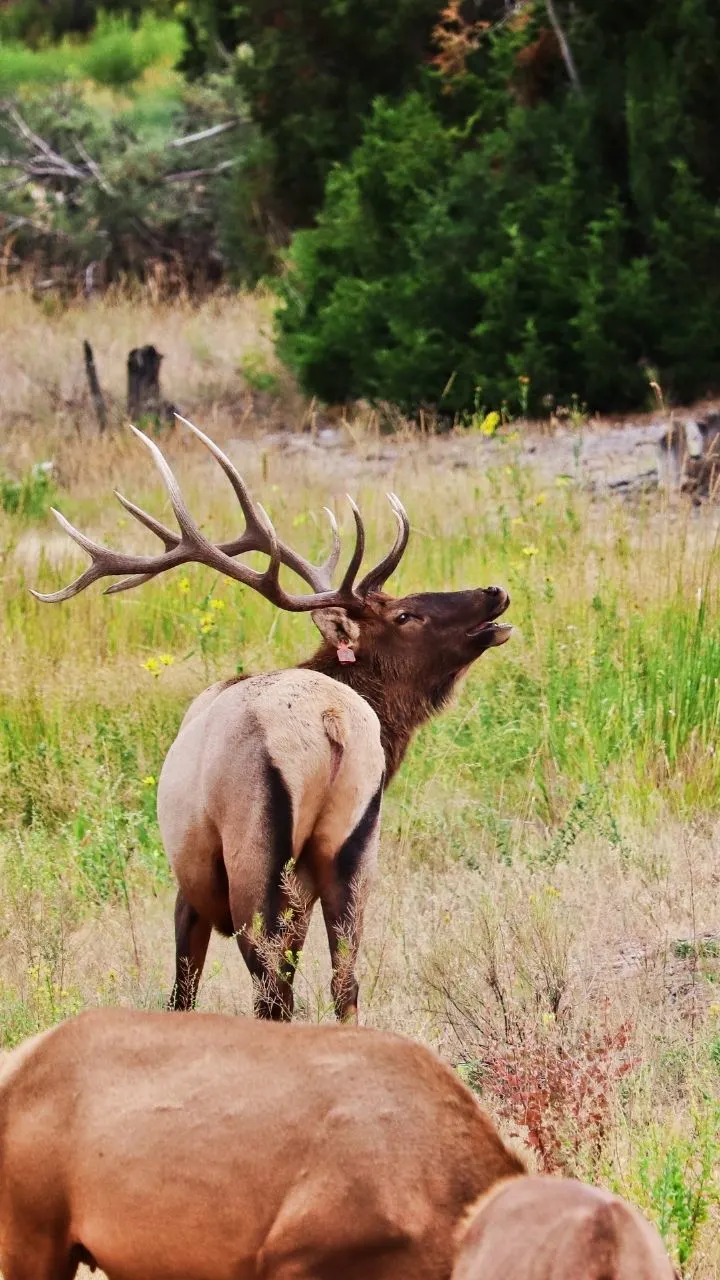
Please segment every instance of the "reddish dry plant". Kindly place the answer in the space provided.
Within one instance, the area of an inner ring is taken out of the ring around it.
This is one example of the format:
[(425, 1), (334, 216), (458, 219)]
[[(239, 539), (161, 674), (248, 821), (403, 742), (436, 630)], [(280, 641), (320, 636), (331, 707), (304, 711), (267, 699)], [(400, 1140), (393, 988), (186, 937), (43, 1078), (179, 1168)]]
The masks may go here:
[(575, 1171), (581, 1151), (597, 1159), (611, 1120), (616, 1084), (636, 1066), (638, 1061), (628, 1054), (631, 1026), (624, 1024), (615, 1030), (606, 1032), (599, 1038), (589, 1030), (583, 1032), (573, 1048), (569, 1048), (553, 1036), (541, 1037), (534, 1029), (518, 1043), (491, 1048), (484, 1054), (484, 1094), (491, 1093), (497, 1113), (507, 1122), (524, 1127), (530, 1145), (537, 1153), (542, 1171), (549, 1174)]
[(452, 81), (460, 78), (466, 73), (468, 57), (479, 48), (481, 38), (491, 24), (487, 22), (468, 22), (461, 13), (461, 0), (450, 0), (441, 12), (439, 21), (433, 31), (433, 41), (439, 52), (431, 61), (446, 81), (444, 88), (447, 93), (452, 90)]

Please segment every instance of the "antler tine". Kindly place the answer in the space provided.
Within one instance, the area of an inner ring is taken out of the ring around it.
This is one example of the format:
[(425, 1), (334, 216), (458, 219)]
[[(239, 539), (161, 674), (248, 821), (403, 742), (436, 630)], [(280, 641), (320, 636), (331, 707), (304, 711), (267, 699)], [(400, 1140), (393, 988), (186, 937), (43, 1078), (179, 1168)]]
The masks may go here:
[[(114, 495), (125, 509), (135, 518), (163, 541), (166, 551), (170, 551), (178, 546), (181, 538), (144, 510), (126, 498), (118, 491), (114, 489)], [(131, 589), (151, 580), (161, 572), (161, 567), (155, 572), (139, 575), (132, 575), (106, 588), (103, 594), (110, 595)]]
[(244, 481), (232, 462), (213, 440), (186, 418), (176, 412), (175, 417), (195, 434), (217, 461), (228, 478), (238, 499), (246, 521), (246, 530), (237, 541), (241, 545), (235, 555), (245, 550), (267, 550), (268, 541), (266, 529)]
[(41, 593), (32, 588), (29, 588), (31, 594), (39, 601), (43, 603), (57, 603), (71, 599), (104, 575), (104, 571), (97, 563), (93, 563), (79, 577), (66, 587), (53, 593)]
[(346, 597), (354, 595), (354, 582), (363, 559), (365, 547), (365, 530), (361, 514), (356, 504), (350, 495), (346, 495), (352, 511), (356, 527), (356, 539), (353, 553), (342, 580), (339, 591), (342, 596)]
[(179, 536), (137, 505), (124, 497), (119, 491), (114, 490), (114, 495), (124, 508), (131, 515), (163, 541), (167, 552), (179, 544), (180, 540)]
[[(230, 482), (238, 500), (246, 521), (246, 529), (239, 538), (220, 546), (227, 555), (235, 556), (253, 550), (269, 553), (270, 547), (266, 529), (259, 515), (259, 505), (254, 502), (243, 479), (230, 459), (213, 440), (186, 418), (176, 412), (175, 417), (195, 434), (217, 461)], [(340, 552), (340, 543), (334, 516), (329, 512), (333, 536), (333, 547), (326, 561), (321, 566), (315, 566), (286, 544), (276, 538), (280, 562), (296, 573), (316, 591), (329, 590)]]
[(166, 486), (172, 507), (183, 537), (178, 544), (179, 547), (184, 539), (193, 544), (204, 540), (184, 501), (177, 479), (158, 446), (150, 437), (131, 424), (130, 429), (150, 452)]
[(406, 510), (395, 493), (389, 493), (387, 496), (398, 524), (398, 530), (394, 544), (390, 552), (376, 567), (369, 571), (358, 585), (356, 591), (361, 598), (365, 598), (370, 592), (380, 590), (384, 584), (397, 567), (405, 551), (409, 537), (410, 525)]
[(332, 537), (332, 548), (327, 558), (318, 569), (329, 587), (340, 558), (341, 548), (341, 541), (337, 521), (334, 514), (330, 508), (324, 507), (323, 509), (327, 515), (330, 524)]

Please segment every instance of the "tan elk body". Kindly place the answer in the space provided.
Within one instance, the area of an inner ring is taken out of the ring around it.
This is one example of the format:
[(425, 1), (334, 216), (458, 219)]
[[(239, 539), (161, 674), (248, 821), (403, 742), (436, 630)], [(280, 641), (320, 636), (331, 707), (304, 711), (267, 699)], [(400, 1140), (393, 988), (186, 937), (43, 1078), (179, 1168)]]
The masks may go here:
[(452, 1280), (675, 1280), (675, 1273), (656, 1229), (630, 1204), (606, 1191), (573, 1180), (544, 1177), (523, 1177), (492, 1188), (470, 1213), (464, 1228)]
[[(176, 907), (176, 977), (171, 1004), (181, 1010), (193, 1004), (213, 928), (236, 937), (256, 986), (256, 1010), (261, 1016), (284, 1019), (292, 1015), (295, 959), (305, 937), (313, 904), (320, 899), (333, 963), (333, 995), (339, 1019), (357, 1016), (356, 961), (365, 895), (376, 860), (382, 791), (400, 764), (415, 729), (444, 706), (459, 678), (482, 653), (508, 639), (511, 629), (494, 621), (508, 608), (509, 596), (500, 587), (420, 594), (394, 599), (381, 589), (404, 555), (410, 523), (397, 497), (388, 495), (399, 527), (395, 543), (384, 559), (356, 583), (364, 552), (364, 525), (355, 504), (356, 545), (339, 588), (330, 587), (341, 549), (333, 516), (333, 549), (325, 564), (315, 567), (282, 542), (229, 459), (209, 438), (187, 423), (216, 459), (231, 482), (246, 520), (244, 533), (219, 547), (206, 540), (189, 513), (172, 472), (156, 444), (137, 431), (161, 470), (181, 532), (179, 536), (119, 494), (125, 508), (164, 542), (165, 553), (154, 557), (125, 555), (94, 544), (56, 512), (61, 525), (91, 557), (91, 565), (70, 587), (39, 599), (52, 602), (70, 598), (101, 577), (125, 574), (108, 592), (126, 590), (178, 565), (196, 561), (256, 590), (282, 610), (311, 612), (324, 640), (316, 654), (296, 669), (220, 683), (205, 691), (190, 707), (162, 769), (158, 795), (159, 828), (179, 885)], [(281, 564), (296, 573), (312, 590), (306, 595), (289, 595), (278, 581)], [(268, 567), (260, 573), (236, 558), (249, 550), (268, 554)], [(293, 904), (284, 868), (294, 866), (302, 905)], [(264, 925), (265, 945), (253, 925), (260, 916)]]
[(520, 1161), (506, 1149), (492, 1125), (455, 1073), (424, 1047), (396, 1036), (366, 1029), (295, 1025), (285, 1026), (208, 1014), (174, 1014), (104, 1009), (83, 1013), (19, 1047), (0, 1064), (0, 1268), (5, 1280), (72, 1280), (81, 1261), (117, 1280), (450, 1280), (456, 1227), (470, 1204), (498, 1180), (524, 1173)]

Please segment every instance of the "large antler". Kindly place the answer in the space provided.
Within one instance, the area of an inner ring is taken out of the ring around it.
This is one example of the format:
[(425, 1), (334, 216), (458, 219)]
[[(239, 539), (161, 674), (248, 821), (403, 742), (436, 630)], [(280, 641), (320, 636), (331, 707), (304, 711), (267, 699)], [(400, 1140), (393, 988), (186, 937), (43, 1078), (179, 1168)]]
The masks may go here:
[[(124, 575), (121, 581), (106, 588), (106, 595), (133, 588), (170, 569), (191, 562), (202, 563), (228, 577), (250, 587), (285, 611), (301, 612), (361, 601), (372, 591), (378, 591), (397, 566), (405, 550), (409, 535), (409, 519), (396, 494), (388, 495), (398, 526), (396, 541), (390, 553), (354, 587), (354, 583), (363, 558), (366, 535), (360, 513), (354, 502), (350, 500), (356, 527), (355, 548), (339, 588), (333, 591), (331, 580), (340, 556), (340, 539), (334, 515), (327, 507), (334, 542), (326, 562), (316, 567), (280, 540), (262, 505), (253, 501), (242, 478), (226, 454), (206, 435), (183, 417), (177, 416), (213, 454), (230, 481), (245, 517), (245, 531), (233, 541), (216, 545), (207, 540), (190, 515), (175, 476), (157, 445), (135, 426), (130, 428), (149, 450), (164, 480), (181, 533), (177, 534), (115, 490), (115, 495), (126, 510), (164, 543), (165, 552), (156, 556), (123, 555), (90, 540), (53, 507), (53, 512), (61, 527), (92, 558), (90, 567), (66, 588), (51, 594), (31, 593), (41, 602), (54, 603), (70, 599), (101, 578)], [(313, 589), (311, 594), (301, 596), (288, 594), (278, 581), (281, 564), (291, 569)], [(233, 558), (251, 550), (268, 554), (270, 562), (264, 571), (257, 571)]]

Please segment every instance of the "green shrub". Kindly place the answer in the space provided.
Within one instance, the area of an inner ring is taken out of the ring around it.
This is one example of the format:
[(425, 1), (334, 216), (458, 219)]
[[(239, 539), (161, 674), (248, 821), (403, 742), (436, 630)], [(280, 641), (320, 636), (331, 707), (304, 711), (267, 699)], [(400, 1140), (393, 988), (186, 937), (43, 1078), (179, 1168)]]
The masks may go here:
[(107, 15), (100, 10), (95, 29), (84, 43), (66, 38), (54, 45), (44, 44), (36, 49), (12, 36), (0, 43), (0, 91), (6, 94), (21, 88), (91, 80), (115, 89), (126, 89), (140, 79), (149, 66), (164, 63), (170, 66), (181, 57), (183, 46), (183, 29), (176, 21), (160, 19), (151, 13), (144, 15), (141, 22), (134, 24), (127, 15)]
[(40, 463), (34, 465), (21, 480), (14, 480), (0, 473), (0, 507), (6, 514), (28, 520), (38, 520), (44, 518), (55, 498), (55, 487), (52, 476), (52, 463)]
[(101, 13), (92, 39), (87, 46), (83, 60), (85, 73), (97, 82), (116, 89), (124, 88), (139, 79), (148, 67), (166, 57), (175, 61), (182, 55), (182, 30), (177, 23), (160, 21), (151, 14), (145, 15), (138, 29), (133, 29), (126, 15), (110, 16)]
[[(477, 415), (479, 406), (539, 411), (556, 396), (566, 403), (576, 396), (596, 410), (646, 405), (651, 376), (679, 397), (705, 394), (718, 381), (716, 319), (720, 297), (720, 162), (704, 142), (713, 112), (707, 94), (694, 99), (682, 57), (696, 36), (715, 57), (720, 41), (709, 40), (718, 25), (708, 0), (696, 0), (681, 10), (662, 5), (639, 20), (633, 10), (610, 40), (611, 13), (576, 16), (571, 33), (584, 88), (581, 94), (556, 83), (530, 107), (510, 92), (518, 49), (537, 35), (539, 16), (522, 30), (502, 29), (473, 54), (456, 93), (436, 92), (432, 86), (399, 102), (377, 101), (351, 160), (331, 172), (317, 225), (294, 238), (279, 319), (280, 351), (308, 391), (332, 402), (357, 397), (394, 401), (410, 412), (428, 403), (443, 411)], [(650, 41), (655, 75), (644, 74), (645, 39)], [(627, 91), (616, 102), (618, 83)]]

